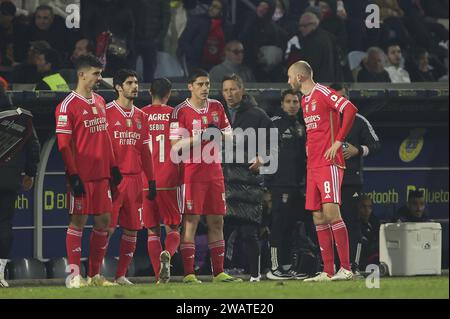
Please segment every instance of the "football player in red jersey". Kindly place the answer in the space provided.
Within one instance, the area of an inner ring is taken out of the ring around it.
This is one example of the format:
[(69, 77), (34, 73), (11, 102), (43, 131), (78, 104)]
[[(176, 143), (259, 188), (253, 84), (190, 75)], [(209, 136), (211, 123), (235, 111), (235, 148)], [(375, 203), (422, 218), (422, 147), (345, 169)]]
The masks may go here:
[[(188, 80), (188, 88), (192, 95), (173, 110), (170, 126), (170, 137), (173, 149), (177, 152), (186, 150), (193, 150), (189, 157), (183, 160), (183, 178), (185, 189), (183, 220), (180, 249), (184, 267), (185, 276), (183, 280), (186, 283), (200, 283), (194, 272), (195, 246), (194, 239), (198, 224), (202, 215), (206, 216), (206, 222), (208, 226), (208, 238), (213, 274), (213, 282), (230, 282), (243, 281), (225, 273), (223, 269), (224, 258), (223, 217), (226, 211), (224, 179), (218, 150), (213, 147), (218, 143), (212, 135), (223, 137), (232, 136), (232, 131), (222, 104), (216, 100), (208, 99), (210, 87), (209, 73), (202, 70), (194, 70)], [(208, 158), (198, 153), (208, 153)]]
[[(156, 186), (153, 171), (152, 157), (148, 145), (150, 138), (147, 123), (147, 115), (135, 106), (132, 102), (137, 98), (139, 85), (136, 72), (129, 70), (122, 69), (115, 74), (113, 80), (114, 88), (118, 94), (118, 98), (106, 106), (106, 112), (108, 123), (108, 130), (112, 143), (115, 156), (120, 170), (123, 175), (123, 181), (113, 193), (113, 211), (111, 216), (110, 231), (110, 237), (118, 225), (122, 226), (123, 231), (120, 243), (119, 263), (117, 269), (115, 282), (121, 285), (128, 285), (132, 284), (125, 276), (136, 248), (137, 233), (142, 227), (142, 211), (143, 201), (154, 200), (156, 195)], [(146, 186), (151, 189), (143, 200), (143, 182), (141, 176), (142, 171)]]
[[(115, 186), (119, 185), (122, 177), (115, 160), (109, 135), (107, 131), (107, 123), (104, 99), (93, 91), (101, 77), (102, 65), (97, 58), (91, 55), (87, 55), (79, 58), (75, 63), (78, 79), (76, 90), (71, 92), (57, 107), (55, 112), (58, 147), (65, 164), (68, 182), (70, 223), (67, 231), (66, 244), (68, 260), (73, 272), (65, 283), (68, 288), (79, 288), (88, 284), (98, 286), (108, 286), (113, 285), (98, 273), (106, 251), (108, 239), (108, 230), (112, 208), (112, 199), (110, 187), (110, 183)], [(89, 254), (88, 282), (86, 283), (79, 273), (80, 266), (82, 233), (89, 215), (94, 215), (94, 225), (91, 235)]]
[[(351, 102), (331, 89), (313, 81), (313, 71), (308, 63), (304, 61), (299, 61), (290, 66), (288, 73), (288, 82), (294, 91), (300, 91), (303, 95), (301, 103), (306, 129), (307, 138), (306, 145), (307, 162), (306, 203), (305, 208), (312, 211), (325, 269), (312, 278), (304, 279), (308, 281), (350, 280), (353, 276), (349, 259), (349, 245), (347, 228), (342, 219), (340, 211), (341, 197), (340, 193), (345, 163), (341, 146), (352, 126), (357, 110)], [(338, 272), (334, 274), (334, 248), (333, 241), (336, 245), (341, 266)], [(340, 119), (342, 113), (342, 126)]]
[[(170, 125), (170, 119), (173, 109), (173, 107), (167, 105), (171, 92), (172, 84), (167, 78), (160, 78), (152, 81), (150, 91), (152, 98), (152, 104), (147, 106), (142, 109), (148, 116), (148, 126), (151, 137), (150, 147), (152, 151), (153, 162), (158, 195), (155, 201), (148, 201), (144, 202), (143, 211), (143, 219), (144, 225), (148, 230), (148, 252), (158, 283), (167, 283), (170, 279), (170, 264), (171, 258), (177, 250), (180, 242), (179, 226), (181, 222), (182, 196), (181, 191), (180, 166), (171, 160)], [(160, 227), (162, 221), (165, 226), (166, 233), (165, 244), (165, 250), (162, 249), (160, 235), (161, 229)], [(147, 188), (144, 193), (148, 192)]]

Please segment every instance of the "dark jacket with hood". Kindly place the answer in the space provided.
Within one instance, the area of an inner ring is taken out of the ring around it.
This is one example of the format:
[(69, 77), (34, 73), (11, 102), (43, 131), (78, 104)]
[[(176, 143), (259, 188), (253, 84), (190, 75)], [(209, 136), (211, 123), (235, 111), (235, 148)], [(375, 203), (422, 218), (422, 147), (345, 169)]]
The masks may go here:
[[(0, 164), (0, 191), (5, 190), (18, 192), (20, 190), (22, 181), (21, 175), (23, 171), (27, 176), (33, 177), (36, 176), (37, 168), (39, 161), (40, 145), (35, 131), (33, 127), (33, 131), (21, 150), (17, 153), (7, 162), (3, 164)], [(4, 93), (2, 88), (0, 88), (0, 112), (13, 109), (11, 103)]]
[[(237, 163), (226, 163), (221, 166), (223, 166), (226, 190), (227, 213), (226, 218), (241, 220), (260, 224), (262, 222), (263, 202), (263, 197), (264, 191), (263, 187), (264, 181), (263, 175), (253, 172), (249, 170), (250, 163)], [(240, 128), (244, 130), (248, 128), (273, 128), (273, 124), (265, 112), (256, 105), (256, 101), (248, 95), (244, 95), (236, 114), (234, 122), (231, 121), (231, 117), (227, 106), (225, 109), (233, 129)], [(244, 149), (248, 151), (248, 144), (246, 140)], [(244, 157), (247, 162), (248, 158), (246, 153)], [(265, 140), (268, 141), (268, 136)]]

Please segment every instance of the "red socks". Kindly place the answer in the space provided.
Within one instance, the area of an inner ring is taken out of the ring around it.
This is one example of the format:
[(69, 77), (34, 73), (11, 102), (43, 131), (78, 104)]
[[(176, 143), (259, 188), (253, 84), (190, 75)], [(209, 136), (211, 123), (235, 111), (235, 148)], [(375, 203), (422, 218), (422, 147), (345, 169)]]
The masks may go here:
[(134, 251), (135, 253), (137, 237), (130, 235), (122, 234), (120, 245), (120, 252), (119, 261), (116, 274), (116, 278), (120, 277), (125, 276), (129, 265), (133, 257)]
[(162, 251), (162, 248), (160, 238), (158, 235), (149, 235), (147, 244), (148, 252), (155, 275), (157, 281), (159, 279), (160, 265), (160, 255)]
[[(75, 265), (80, 267), (81, 261), (81, 243), (83, 231), (72, 226), (67, 229), (66, 242), (66, 247), (68, 263), (70, 265)], [(81, 270), (79, 267), (79, 271), (81, 274)]]
[(208, 245), (210, 252), (213, 275), (216, 276), (224, 271), (224, 260), (225, 244), (224, 240), (220, 240), (212, 243), (209, 243)]
[(348, 232), (344, 221), (341, 220), (331, 225), (334, 238), (340, 261), (341, 267), (347, 270), (351, 270), (349, 259), (349, 245)]
[(167, 235), (165, 241), (165, 249), (169, 252), (171, 256), (173, 256), (177, 250), (178, 247), (180, 243), (180, 233), (177, 231), (171, 230)]
[(195, 244), (193, 243), (188, 242), (184, 242), (180, 244), (180, 250), (182, 258), (182, 260), (184, 268), (184, 272), (185, 276), (192, 274), (194, 274), (195, 251)]
[(319, 243), (323, 262), (324, 263), (324, 267), (323, 271), (327, 273), (330, 277), (334, 275), (334, 254), (333, 237), (333, 233), (331, 229), (330, 225), (326, 224), (327, 225), (316, 225), (316, 230)]
[(93, 229), (91, 233), (90, 242), (89, 266), (88, 275), (89, 277), (93, 277), (100, 273), (100, 268), (107, 250), (108, 244), (108, 231), (101, 231)]

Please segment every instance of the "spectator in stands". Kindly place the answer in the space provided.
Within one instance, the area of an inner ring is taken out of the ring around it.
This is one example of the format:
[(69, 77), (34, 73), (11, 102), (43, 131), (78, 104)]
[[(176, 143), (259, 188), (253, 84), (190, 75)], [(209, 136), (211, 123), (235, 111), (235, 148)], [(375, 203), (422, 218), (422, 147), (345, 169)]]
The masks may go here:
[[(81, 24), (83, 27), (83, 36), (96, 43), (96, 56), (103, 57), (106, 52), (106, 65), (102, 75), (105, 77), (112, 77), (118, 69), (129, 68), (134, 64), (135, 40), (135, 21), (132, 10), (129, 4), (118, 0), (91, 0), (84, 2), (84, 6), (81, 7)], [(105, 36), (105, 32), (111, 32), (110, 37)]]
[(392, 83), (409, 83), (411, 82), (409, 74), (403, 67), (402, 64), (403, 63), (402, 50), (399, 44), (393, 43), (389, 45), (388, 44), (386, 52), (389, 65), (384, 68), (388, 73)]
[(413, 190), (409, 191), (406, 205), (399, 208), (397, 214), (394, 218), (393, 222), (426, 222), (430, 221), (427, 214), (425, 210), (426, 203), (425, 202), (425, 196), (423, 190)]
[(213, 0), (209, 7), (208, 14), (211, 19), (211, 22), (207, 37), (204, 45), (203, 50), (201, 62), (203, 68), (210, 70), (214, 66), (220, 64), (222, 61), (226, 41), (225, 37), (230, 38), (231, 29), (230, 27), (223, 18), (223, 5), (221, 0)]
[[(182, 60), (185, 60), (187, 68), (190, 70), (200, 67), (208, 68), (207, 64), (211, 64), (211, 61), (217, 61), (219, 51), (223, 52), (224, 44), (229, 37), (231, 31), (221, 18), (222, 3), (217, 0), (213, 0), (207, 13), (200, 16), (200, 14), (188, 19), (186, 27), (179, 39), (177, 52), (177, 56)], [(221, 43), (217, 47), (212, 43), (214, 38)]]
[(358, 73), (357, 78), (357, 82), (391, 82), (391, 80), (388, 73), (385, 69), (386, 59), (384, 52), (380, 48), (376, 47), (372, 47), (368, 49), (366, 59), (365, 57), (361, 63), (361, 69)]
[(346, 29), (344, 20), (338, 15), (337, 4), (337, 0), (320, 0), (319, 5), (321, 14), (320, 23), (320, 27), (329, 32), (335, 36), (338, 44), (338, 48), (342, 51), (340, 56), (344, 56), (346, 54), (348, 45), (348, 35)]
[(15, 17), (17, 9), (13, 3), (9, 1), (0, 2), (0, 66), (12, 67), (17, 63), (25, 59), (26, 45), (26, 40), (24, 40), (26, 34), (24, 25), (20, 24)]
[(95, 50), (93, 42), (86, 38), (83, 38), (76, 41), (75, 46), (71, 55), (70, 59), (72, 63), (73, 64), (80, 56), (90, 54), (94, 54), (94, 50)]
[[(255, 158), (249, 158), (249, 148), (253, 146), (249, 144), (247, 138), (234, 133), (234, 142), (239, 140), (243, 141), (245, 163), (229, 163), (223, 165), (225, 182), (227, 189), (227, 213), (225, 217), (224, 234), (227, 242), (232, 233), (236, 232), (244, 245), (245, 255), (252, 281), (259, 281), (261, 276), (259, 262), (260, 255), (259, 230), (262, 221), (263, 205), (263, 176), (259, 173), (263, 164), (262, 159), (257, 153)], [(233, 74), (225, 77), (222, 84), (222, 94), (226, 103), (226, 113), (233, 129), (240, 128), (244, 130), (253, 128), (256, 132), (256, 146), (261, 137), (258, 128), (266, 128), (266, 143), (269, 147), (269, 129), (273, 127), (271, 120), (264, 111), (257, 107), (255, 100), (245, 93), (243, 81), (239, 76)], [(227, 244), (227, 255), (232, 255), (233, 247)]]
[(358, 229), (360, 230), (359, 239), (360, 237), (359, 243), (360, 251), (358, 263), (359, 265), (359, 269), (364, 271), (366, 269), (367, 265), (379, 263), (379, 235), (380, 223), (377, 217), (373, 213), (373, 204), (372, 200), (369, 196), (364, 194), (359, 197), (358, 206), (358, 221), (359, 225)]
[(288, 41), (286, 55), (288, 66), (299, 60), (304, 60), (308, 62), (315, 71), (314, 78), (320, 82), (333, 82), (342, 80), (342, 70), (339, 57), (336, 38), (330, 33), (320, 28), (320, 21), (317, 15), (310, 12), (306, 12), (301, 17), (299, 23), (299, 33)]
[(47, 49), (37, 55), (36, 62), (37, 71), (41, 79), (36, 85), (35, 89), (38, 90), (67, 91), (70, 91), (68, 84), (58, 71), (60, 67), (60, 58), (57, 51), (53, 49)]
[[(21, 150), (5, 163), (0, 164), (0, 258), (0, 288), (6, 288), (9, 286), (5, 279), (5, 268), (11, 251), (13, 240), (13, 233), (12, 226), (15, 207), (14, 205), (17, 198), (17, 193), (21, 190), (28, 191), (33, 187), (34, 179), (36, 175), (39, 159), (40, 145), (35, 131), (33, 127), (33, 132)], [(9, 100), (6, 96), (4, 89), (0, 85), (0, 112), (13, 108)]]
[(444, 59), (447, 53), (447, 50), (439, 46), (440, 42), (449, 40), (449, 30), (434, 19), (427, 16), (427, 11), (432, 12), (436, 9), (431, 9), (436, 6), (443, 5), (443, 8), (447, 8), (447, 10), (443, 12), (448, 16), (448, 0), (446, 4), (442, 2), (438, 3), (436, 1), (408, 0), (399, 0), (400, 5), (405, 14), (404, 22), (407, 29), (415, 41), (415, 46), (423, 48), (432, 54), (437, 56), (441, 59)]
[(437, 78), (434, 73), (434, 68), (430, 64), (429, 57), (429, 53), (425, 49), (421, 48), (416, 48), (411, 55), (411, 59), (408, 61), (407, 66), (412, 82), (436, 82)]
[(298, 18), (292, 16), (289, 11), (290, 2), (287, 0), (276, 0), (276, 7), (272, 19), (278, 26), (286, 32), (288, 38), (294, 36), (297, 31), (297, 24)]
[(436, 0), (432, 1), (421, 1), (421, 4), (426, 16), (437, 19), (449, 19), (449, 1), (447, 0)]
[(250, 68), (243, 64), (244, 60), (244, 47), (242, 43), (236, 40), (232, 40), (225, 45), (224, 53), (225, 57), (224, 61), (220, 64), (212, 68), (210, 72), (210, 80), (213, 82), (222, 82), (225, 75), (235, 74), (241, 77), (244, 83), (249, 82), (255, 82), (255, 78)]
[(399, 5), (398, 0), (375, 0), (375, 2), (380, 8), (380, 19), (382, 23), (377, 45), (382, 47), (386, 47), (386, 44), (392, 42), (396, 42), (400, 44), (403, 48), (408, 48), (412, 46), (413, 42), (403, 22), (404, 12)]
[(283, 53), (282, 49), (276, 46), (263, 46), (259, 48), (256, 67), (254, 71), (255, 77), (257, 82), (285, 82), (285, 77), (286, 71), (283, 65)]
[(238, 36), (240, 41), (245, 44), (246, 54), (246, 62), (252, 69), (255, 73), (258, 63), (258, 56), (260, 53), (260, 48), (264, 46), (274, 46), (284, 50), (288, 37), (287, 32), (278, 26), (272, 19), (275, 9), (275, 0), (261, 0), (256, 7), (256, 14), (254, 14), (248, 18), (242, 31)]
[(45, 41), (49, 43), (53, 49), (57, 50), (60, 56), (64, 56), (69, 51), (67, 30), (64, 19), (60, 16), (54, 14), (52, 7), (45, 5), (41, 5), (37, 7), (33, 17), (33, 22), (30, 28), (28, 37), (29, 41)]
[(28, 49), (26, 61), (14, 67), (12, 74), (12, 80), (13, 84), (32, 84), (37, 83), (40, 78), (37, 69), (36, 65), (37, 57), (44, 51), (51, 48), (48, 42), (44, 41), (32, 41)]
[(154, 73), (156, 69), (157, 51), (164, 51), (164, 40), (167, 34), (171, 18), (170, 9), (170, 1), (164, 0), (155, 0), (151, 1), (145, 0), (130, 1), (132, 8), (136, 26), (135, 31), (135, 58), (142, 57), (143, 65), (143, 81), (148, 83), (152, 81), (154, 77)]

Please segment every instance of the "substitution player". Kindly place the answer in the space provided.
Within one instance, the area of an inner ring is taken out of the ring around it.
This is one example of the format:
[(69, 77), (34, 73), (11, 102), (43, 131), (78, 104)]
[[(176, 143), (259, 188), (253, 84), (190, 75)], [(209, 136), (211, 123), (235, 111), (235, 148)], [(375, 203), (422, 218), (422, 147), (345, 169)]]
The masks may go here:
[[(70, 224), (67, 231), (66, 244), (68, 262), (73, 270), (66, 283), (67, 288), (79, 288), (88, 285), (103, 286), (109, 286), (113, 284), (100, 275), (100, 267), (104, 257), (108, 241), (108, 231), (112, 209), (112, 199), (110, 187), (110, 179), (112, 185), (118, 186), (122, 178), (121, 174), (116, 164), (109, 135), (107, 131), (107, 122), (104, 98), (92, 91), (101, 79), (102, 65), (98, 59), (91, 55), (86, 55), (79, 58), (75, 64), (78, 79), (76, 90), (71, 92), (57, 107), (55, 112), (58, 147), (65, 164), (68, 183)], [(84, 280), (79, 273), (80, 267), (82, 233), (89, 215), (94, 215), (94, 226), (91, 233), (89, 253), (88, 282)]]
[[(355, 106), (343, 96), (339, 96), (331, 89), (313, 81), (313, 71), (308, 63), (304, 61), (299, 61), (290, 66), (288, 71), (289, 83), (294, 91), (300, 91), (303, 95), (301, 103), (307, 136), (306, 144), (307, 164), (306, 195), (306, 203), (305, 208), (312, 211), (324, 265), (324, 270), (306, 281), (350, 280), (353, 276), (349, 260), (349, 244), (347, 228), (342, 219), (340, 211), (341, 197), (341, 186), (345, 167), (345, 163), (341, 146), (352, 126), (357, 110)], [(334, 274), (334, 248), (333, 241), (336, 245), (341, 266), (338, 272)], [(342, 124), (341, 126), (340, 114), (342, 114)]]
[[(171, 160), (170, 125), (170, 117), (174, 108), (167, 105), (171, 92), (172, 84), (168, 79), (164, 78), (154, 79), (151, 85), (150, 91), (152, 98), (152, 104), (147, 106), (142, 109), (148, 116), (148, 127), (150, 132), (151, 140), (150, 146), (152, 151), (153, 162), (158, 195), (155, 201), (145, 201), (143, 208), (143, 219), (144, 225), (148, 230), (148, 252), (155, 274), (158, 283), (167, 283), (170, 279), (170, 266), (171, 258), (177, 250), (180, 242), (179, 226), (181, 221), (180, 211), (182, 206), (182, 197), (180, 185), (181, 184), (179, 166)], [(162, 222), (165, 226), (166, 233), (165, 244), (165, 249), (163, 250), (160, 237), (161, 230), (160, 226)], [(144, 192), (145, 194), (149, 191), (145, 188)]]
[[(119, 224), (123, 231), (120, 242), (119, 257), (115, 282), (120, 285), (133, 285), (125, 276), (136, 249), (137, 233), (142, 227), (142, 210), (143, 202), (154, 200), (156, 195), (156, 187), (154, 178), (152, 158), (148, 144), (150, 140), (146, 114), (132, 104), (137, 97), (139, 85), (136, 72), (123, 69), (114, 74), (113, 85), (118, 95), (117, 99), (106, 106), (106, 112), (108, 123), (108, 131), (110, 135), (116, 160), (120, 170), (123, 175), (123, 179), (117, 189), (113, 191), (113, 209), (110, 226), (110, 237)], [(146, 200), (142, 196), (143, 182), (141, 176), (142, 171), (145, 178), (145, 184), (150, 190), (146, 195)]]
[[(243, 281), (239, 278), (234, 278), (224, 272), (224, 258), (223, 217), (226, 211), (224, 179), (218, 152), (210, 144), (218, 141), (211, 141), (211, 133), (220, 131), (223, 136), (232, 136), (232, 131), (222, 105), (219, 101), (208, 99), (210, 87), (209, 73), (202, 70), (194, 70), (188, 80), (188, 88), (192, 95), (173, 110), (170, 127), (170, 137), (173, 149), (177, 152), (191, 150), (189, 159), (183, 161), (185, 195), (180, 249), (185, 275), (183, 282), (188, 283), (202, 283), (196, 278), (194, 270), (195, 248), (195, 236), (200, 217), (205, 215), (208, 228), (208, 240), (213, 276), (213, 282), (232, 282)], [(204, 158), (195, 153), (203, 153), (206, 147), (211, 148), (210, 158)]]

